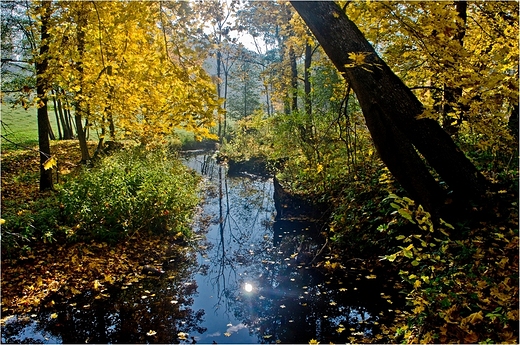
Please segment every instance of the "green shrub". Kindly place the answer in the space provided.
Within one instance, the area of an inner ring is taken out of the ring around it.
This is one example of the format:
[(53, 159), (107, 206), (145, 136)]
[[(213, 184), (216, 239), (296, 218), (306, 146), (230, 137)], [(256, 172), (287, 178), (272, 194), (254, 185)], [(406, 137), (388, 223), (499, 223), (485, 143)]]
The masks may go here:
[(127, 151), (122, 151), (112, 156), (107, 157), (95, 168), (83, 170), (77, 179), (67, 182), (60, 190), (60, 198), (66, 222), (73, 228), (67, 235), (74, 238), (92, 238), (109, 241), (115, 241), (126, 236), (130, 236), (140, 231), (161, 233), (172, 230), (188, 233), (188, 224), (191, 218), (192, 212), (198, 201), (196, 190), (198, 177), (187, 169), (177, 160), (169, 158), (164, 152), (146, 152), (137, 148)]
[(56, 235), (59, 230), (59, 203), (57, 198), (53, 195), (49, 195), (30, 203), (17, 205), (10, 202), (4, 202), (2, 215), (3, 223), (1, 227), (1, 240), (3, 253), (10, 254), (20, 248), (26, 246), (30, 246), (30, 242), (41, 240), (46, 243), (54, 241)]

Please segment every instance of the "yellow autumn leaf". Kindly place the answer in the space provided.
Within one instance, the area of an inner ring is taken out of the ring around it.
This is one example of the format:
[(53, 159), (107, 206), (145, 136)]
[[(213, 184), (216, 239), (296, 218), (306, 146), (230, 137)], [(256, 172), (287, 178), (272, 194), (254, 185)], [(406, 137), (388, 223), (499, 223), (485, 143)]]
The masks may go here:
[(109, 283), (111, 284), (114, 283), (115, 279), (110, 275), (106, 274), (104, 276), (104, 280)]
[(309, 340), (309, 343), (310, 345), (315, 344), (319, 344), (319, 343), (316, 339), (313, 339)]
[(96, 290), (100, 290), (98, 289), (103, 286), (102, 285), (99, 281), (100, 280), (94, 280), (94, 289)]
[(482, 311), (477, 312), (473, 313), (467, 317), (463, 319), (462, 319), (461, 323), (464, 325), (465, 324), (474, 324), (484, 319)]
[(48, 170), (56, 166), (57, 166), (57, 161), (54, 156), (50, 156), (43, 164), (43, 166), (45, 170)]
[(56, 319), (58, 316), (58, 314), (56, 313), (52, 313), (50, 316), (51, 319)]
[(518, 321), (519, 319), (519, 314), (518, 310), (512, 310), (507, 313), (507, 317), (509, 320)]
[(350, 60), (352, 60), (354, 65), (357, 66), (365, 64), (365, 60), (366, 56), (370, 53), (362, 52), (353, 52), (348, 54)]
[(227, 332), (226, 332), (223, 334), (227, 337), (230, 337), (231, 335), (231, 333)]

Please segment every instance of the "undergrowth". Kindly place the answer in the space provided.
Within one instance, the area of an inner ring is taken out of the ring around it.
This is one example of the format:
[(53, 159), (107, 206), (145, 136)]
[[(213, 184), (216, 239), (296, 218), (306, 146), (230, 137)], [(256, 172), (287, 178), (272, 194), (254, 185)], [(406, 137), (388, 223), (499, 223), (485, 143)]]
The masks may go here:
[(141, 231), (157, 233), (173, 230), (189, 235), (188, 227), (192, 212), (198, 201), (196, 194), (197, 176), (189, 171), (179, 161), (170, 159), (163, 151), (149, 152), (137, 148), (130, 150), (125, 150), (106, 158), (97, 166), (91, 169), (85, 168), (78, 177), (60, 186), (60, 204), (66, 223), (71, 226), (67, 231), (67, 237), (75, 239), (91, 238), (113, 242), (127, 236), (132, 236)]
[[(396, 252), (383, 257), (400, 268), (400, 276), (408, 284), (407, 297), (410, 311), (407, 316), (397, 320), (392, 326), (398, 339), (408, 343), (451, 343), (455, 342), (474, 343), (516, 343), (518, 339), (518, 323), (519, 319), (518, 306), (518, 212), (514, 200), (507, 209), (511, 212), (511, 217), (499, 222), (481, 221), (464, 229), (444, 222), (437, 226), (433, 224), (430, 214), (412, 200), (394, 195), (389, 195), (396, 213), (408, 223), (413, 225), (414, 231), (409, 234), (394, 236), (402, 244)], [(388, 233), (393, 225), (382, 230)]]
[[(63, 175), (60, 182), (55, 185), (56, 191), (41, 194), (35, 190), (37, 174), (29, 181), (20, 180), (20, 174), (11, 177), (9, 166), (16, 162), (7, 161), (6, 167), (7, 177), (3, 176), (2, 223), (2, 254), (13, 255), (19, 251), (29, 251), (35, 243), (70, 242), (96, 240), (114, 243), (121, 239), (139, 235), (158, 234), (170, 231), (189, 235), (189, 224), (193, 210), (198, 201), (197, 192), (198, 177), (187, 169), (176, 159), (167, 154), (167, 150), (146, 151), (135, 147), (115, 153), (98, 161), (94, 167), (84, 167), (74, 174), (67, 170), (67, 175)], [(36, 169), (38, 165), (30, 159)], [(14, 159), (26, 159), (21, 157)]]

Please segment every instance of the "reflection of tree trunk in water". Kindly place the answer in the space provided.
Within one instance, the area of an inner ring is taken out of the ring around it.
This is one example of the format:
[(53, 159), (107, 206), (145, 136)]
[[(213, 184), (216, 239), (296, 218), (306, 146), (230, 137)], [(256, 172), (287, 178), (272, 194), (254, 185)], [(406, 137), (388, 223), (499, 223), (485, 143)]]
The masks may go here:
[(226, 287), (225, 267), (225, 260), (226, 252), (225, 254), (224, 230), (225, 220), (223, 214), (223, 207), (222, 203), (223, 199), (222, 176), (222, 171), (223, 167), (219, 165), (219, 220), (220, 240), (220, 244), (222, 252), (221, 255), (219, 271), (217, 277), (217, 297), (218, 295), (217, 305), (219, 305), (221, 300), (222, 295), (220, 289), (220, 277), (222, 277), (223, 285), (223, 291), (225, 291)]
[[(221, 256), (218, 260), (219, 267), (215, 283), (217, 287), (217, 301), (216, 306), (220, 306), (220, 302), (221, 302), (226, 290), (226, 266), (227, 264), (232, 271), (236, 271), (232, 264), (232, 260), (228, 260), (225, 245), (225, 230), (226, 224), (231, 224), (227, 221), (230, 216), (230, 206), (227, 179), (225, 175), (225, 168), (220, 165), (218, 166), (219, 172), (219, 215), (219, 222), (220, 242), (219, 244)], [(232, 237), (231, 225), (229, 229), (230, 233)], [(223, 205), (224, 197), (225, 192), (225, 205)], [(222, 285), (221, 282), (221, 277), (222, 279)]]
[(107, 331), (106, 327), (105, 312), (104, 308), (96, 308), (95, 310), (96, 328), (98, 335), (97, 333), (97, 338), (94, 342), (101, 343), (108, 343)]

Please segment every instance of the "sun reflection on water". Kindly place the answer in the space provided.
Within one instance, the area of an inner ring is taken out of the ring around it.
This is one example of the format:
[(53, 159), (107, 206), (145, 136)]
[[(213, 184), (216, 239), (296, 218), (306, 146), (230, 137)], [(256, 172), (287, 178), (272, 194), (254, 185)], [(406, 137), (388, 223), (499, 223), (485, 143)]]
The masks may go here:
[(249, 283), (245, 283), (244, 288), (245, 291), (247, 292), (251, 292), (253, 289), (253, 285)]

